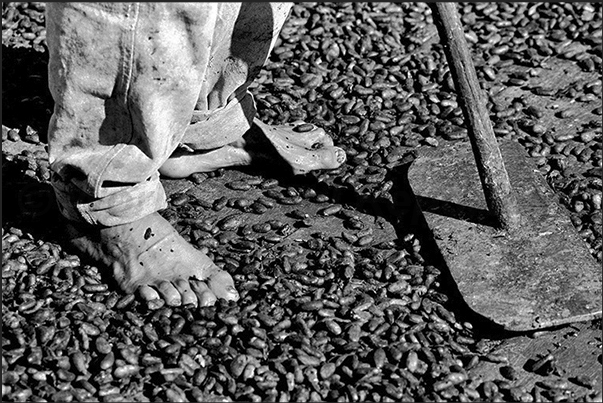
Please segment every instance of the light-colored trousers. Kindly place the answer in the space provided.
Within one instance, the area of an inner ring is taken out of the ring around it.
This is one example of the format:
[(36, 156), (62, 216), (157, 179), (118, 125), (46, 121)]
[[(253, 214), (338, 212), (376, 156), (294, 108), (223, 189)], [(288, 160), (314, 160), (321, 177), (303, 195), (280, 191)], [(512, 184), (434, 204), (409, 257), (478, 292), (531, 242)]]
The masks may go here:
[(49, 85), (55, 103), (54, 112), (49, 125), (49, 157), (52, 173), (51, 180), (62, 214), (71, 220), (102, 226), (113, 226), (134, 221), (166, 207), (166, 196), (159, 179), (158, 170), (180, 143), (195, 149), (210, 149), (223, 146), (241, 137), (251, 126), (256, 110), (248, 86), (265, 63), (291, 8), (291, 3), (50, 3), (46, 6), (47, 41), (50, 55), (49, 68)]

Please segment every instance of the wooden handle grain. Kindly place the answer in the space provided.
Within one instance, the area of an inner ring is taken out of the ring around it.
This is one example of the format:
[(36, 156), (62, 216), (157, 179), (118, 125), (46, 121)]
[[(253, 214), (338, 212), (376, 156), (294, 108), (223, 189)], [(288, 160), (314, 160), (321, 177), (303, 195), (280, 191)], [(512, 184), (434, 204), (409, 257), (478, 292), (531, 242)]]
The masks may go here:
[(437, 2), (429, 4), (432, 10), (435, 22), (456, 88), (460, 105), (462, 109), (487, 205), (490, 211), (497, 219), (500, 226), (507, 230), (515, 230), (519, 228), (520, 220), (517, 204), (492, 126), (486, 106), (486, 100), (479, 85), (474, 65), (471, 58), (455, 3), (447, 3)]

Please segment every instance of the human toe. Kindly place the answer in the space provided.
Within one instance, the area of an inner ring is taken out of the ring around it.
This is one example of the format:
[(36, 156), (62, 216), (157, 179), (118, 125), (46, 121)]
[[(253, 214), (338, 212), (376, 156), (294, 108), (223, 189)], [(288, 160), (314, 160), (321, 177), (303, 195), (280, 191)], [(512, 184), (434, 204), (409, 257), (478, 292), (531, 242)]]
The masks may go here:
[(161, 296), (165, 301), (167, 305), (172, 306), (178, 306), (182, 304), (182, 297), (180, 293), (176, 287), (172, 283), (168, 281), (161, 281), (157, 286), (158, 291)]
[(345, 162), (347, 157), (345, 152), (342, 148), (338, 147), (331, 147), (332, 154), (334, 157), (334, 169), (340, 166)]
[(346, 159), (346, 154), (344, 150), (338, 147), (329, 147), (324, 149), (316, 150), (314, 153), (318, 165), (317, 169), (336, 169), (344, 163)]
[(214, 293), (217, 298), (221, 298), (230, 301), (237, 301), (239, 298), (239, 294), (236, 289), (234, 285), (234, 281), (228, 272), (222, 271), (217, 272), (207, 279), (207, 282), (210, 290)]
[(173, 284), (180, 294), (181, 298), (182, 305), (187, 305), (192, 304), (193, 306), (197, 306), (198, 302), (197, 296), (191, 288), (190, 284), (187, 280), (179, 279), (175, 281), (174, 280)]
[(215, 295), (209, 288), (206, 283), (196, 280), (190, 280), (190, 286), (197, 296), (198, 300), (198, 307), (205, 307), (214, 305), (217, 300)]
[(143, 285), (139, 287), (138, 287), (137, 291), (141, 298), (146, 301), (150, 301), (154, 300), (159, 299), (161, 298), (159, 294), (156, 290), (151, 287), (147, 285)]

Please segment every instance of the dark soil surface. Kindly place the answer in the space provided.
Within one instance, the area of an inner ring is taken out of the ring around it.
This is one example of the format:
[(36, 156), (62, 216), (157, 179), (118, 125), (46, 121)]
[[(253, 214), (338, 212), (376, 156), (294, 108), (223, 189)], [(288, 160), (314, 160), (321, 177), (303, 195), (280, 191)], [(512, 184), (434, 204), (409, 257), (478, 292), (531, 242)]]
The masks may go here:
[[(239, 302), (200, 309), (145, 304), (120, 293), (101, 268), (69, 248), (50, 184), (45, 132), (54, 106), (48, 91), (44, 20), (45, 3), (3, 3), (2, 36), (3, 135), (2, 140), (2, 401), (448, 401), (602, 401), (601, 319), (523, 334), (505, 332), (463, 310), (443, 267), (432, 266), (415, 228), (399, 213), (408, 207), (399, 186), (399, 173), (424, 150), (449, 141), (468, 141), (463, 117), (427, 3), (297, 3), (269, 60), (252, 88), (264, 123), (283, 123), (302, 119), (325, 128), (348, 154), (348, 162), (339, 169), (295, 177), (262, 167), (195, 175), (183, 181), (162, 180), (169, 195), (169, 207), (161, 212), (190, 242), (202, 249), (234, 277), (242, 297)], [(552, 189), (596, 262), (602, 263), (601, 206), (602, 180), (601, 108), (602, 6), (598, 3), (458, 3), (463, 22), (497, 137), (521, 143)]]

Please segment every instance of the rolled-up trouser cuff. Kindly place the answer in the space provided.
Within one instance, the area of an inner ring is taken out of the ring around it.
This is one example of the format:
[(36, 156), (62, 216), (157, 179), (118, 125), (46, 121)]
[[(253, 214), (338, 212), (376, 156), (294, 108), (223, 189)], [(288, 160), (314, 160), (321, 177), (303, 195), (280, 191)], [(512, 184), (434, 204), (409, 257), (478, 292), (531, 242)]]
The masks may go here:
[(159, 180), (159, 174), (155, 174), (147, 180), (109, 195), (100, 199), (93, 199), (71, 182), (65, 182), (53, 176), (52, 183), (61, 213), (69, 220), (86, 223), (97, 226), (114, 226), (136, 221), (150, 214), (167, 207), (166, 195), (164, 189)]
[(167, 206), (165, 192), (160, 184), (157, 171), (180, 144), (189, 144), (192, 149), (212, 149), (235, 141), (252, 125), (255, 112), (253, 100), (246, 91), (250, 82), (257, 76), (268, 57), (291, 8), (292, 3), (219, 3), (203, 2), (181, 3), (68, 3), (47, 3), (47, 18), (49, 57), (49, 85), (55, 106), (49, 126), (49, 160), (53, 174), (53, 184), (62, 213), (69, 219), (96, 225), (112, 226), (132, 222)]
[(240, 92), (237, 96), (232, 98), (224, 107), (210, 113), (204, 113), (200, 111), (194, 111), (192, 120), (185, 133), (181, 142), (186, 145), (195, 150), (208, 150), (221, 147), (240, 139), (253, 126), (253, 120), (256, 115), (256, 105), (253, 96), (249, 91), (245, 90)]

